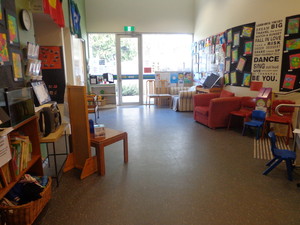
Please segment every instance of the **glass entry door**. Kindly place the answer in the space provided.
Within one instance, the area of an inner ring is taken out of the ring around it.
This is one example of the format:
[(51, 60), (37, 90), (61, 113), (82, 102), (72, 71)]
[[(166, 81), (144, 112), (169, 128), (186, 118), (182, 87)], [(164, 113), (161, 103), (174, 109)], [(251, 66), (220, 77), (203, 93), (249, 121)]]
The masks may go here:
[(143, 104), (143, 84), (142, 47), (141, 34), (135, 34), (129, 35), (117, 34), (116, 37), (116, 47), (117, 69), (117, 73), (118, 99), (119, 105), (130, 104)]

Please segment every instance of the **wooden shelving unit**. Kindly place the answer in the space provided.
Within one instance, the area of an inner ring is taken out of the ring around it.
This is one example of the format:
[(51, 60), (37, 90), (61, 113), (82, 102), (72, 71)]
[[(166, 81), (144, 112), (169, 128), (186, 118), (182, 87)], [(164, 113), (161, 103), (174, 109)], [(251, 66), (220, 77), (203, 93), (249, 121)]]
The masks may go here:
[(97, 95), (102, 97), (103, 100), (104, 98), (103, 104), (100, 104), (100, 109), (115, 108), (116, 106), (116, 91), (115, 84), (93, 84), (95, 85), (91, 85), (91, 92)]
[(25, 173), (28, 173), (33, 174), (38, 176), (42, 176), (43, 175), (43, 171), (41, 155), (39, 138), (38, 133), (39, 135), (37, 118), (38, 117), (34, 116), (30, 118), (13, 127), (13, 130), (9, 133), (7, 135), (9, 139), (13, 132), (17, 132), (25, 136), (29, 136), (30, 141), (32, 145), (32, 154), (31, 161), (28, 162), (27, 168), (26, 168), (21, 171), (20, 172), (18, 176), (15, 175), (15, 172), (13, 168), (12, 161), (11, 159), (8, 163), (8, 165), (10, 170), (11, 178), (11, 182), (9, 183), (7, 182), (3, 173), (2, 166), (0, 169), (0, 175), (3, 182), (2, 186), (4, 186), (4, 187), (0, 189), (0, 199), (2, 199), (9, 191), (20, 179)]

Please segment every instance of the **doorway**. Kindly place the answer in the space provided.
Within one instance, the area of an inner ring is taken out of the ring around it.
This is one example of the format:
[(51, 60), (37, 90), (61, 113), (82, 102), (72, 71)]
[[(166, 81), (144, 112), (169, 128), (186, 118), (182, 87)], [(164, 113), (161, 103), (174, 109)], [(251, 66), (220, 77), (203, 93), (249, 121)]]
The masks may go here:
[(142, 41), (141, 34), (116, 34), (116, 45), (117, 77), (117, 81), (118, 99), (119, 105), (134, 104), (143, 104), (143, 79)]

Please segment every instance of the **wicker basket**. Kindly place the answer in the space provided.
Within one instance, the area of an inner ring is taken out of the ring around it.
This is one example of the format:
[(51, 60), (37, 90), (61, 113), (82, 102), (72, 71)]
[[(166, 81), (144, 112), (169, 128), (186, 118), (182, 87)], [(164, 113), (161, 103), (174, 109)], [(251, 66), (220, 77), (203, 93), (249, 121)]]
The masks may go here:
[(51, 187), (52, 181), (50, 176), (47, 185), (41, 194), (42, 198), (39, 199), (35, 201), (30, 202), (26, 204), (18, 206), (0, 206), (0, 208), (3, 218), (7, 225), (27, 225), (32, 224), (37, 217), (50, 199), (51, 199)]

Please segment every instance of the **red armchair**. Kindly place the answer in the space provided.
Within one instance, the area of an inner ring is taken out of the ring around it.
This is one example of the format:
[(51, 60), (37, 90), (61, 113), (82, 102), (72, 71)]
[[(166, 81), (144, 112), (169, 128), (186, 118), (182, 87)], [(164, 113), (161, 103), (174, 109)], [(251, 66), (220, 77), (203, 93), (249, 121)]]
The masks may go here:
[(228, 123), (229, 116), (231, 111), (239, 110), (241, 105), (241, 97), (234, 97), (234, 93), (229, 92), (222, 89), (222, 93), (218, 93), (198, 94), (194, 96), (194, 111), (193, 113), (195, 121), (196, 121), (211, 128), (227, 127)]

